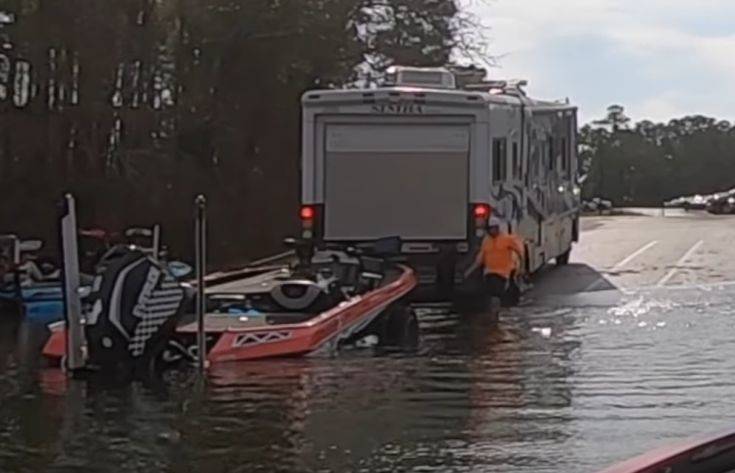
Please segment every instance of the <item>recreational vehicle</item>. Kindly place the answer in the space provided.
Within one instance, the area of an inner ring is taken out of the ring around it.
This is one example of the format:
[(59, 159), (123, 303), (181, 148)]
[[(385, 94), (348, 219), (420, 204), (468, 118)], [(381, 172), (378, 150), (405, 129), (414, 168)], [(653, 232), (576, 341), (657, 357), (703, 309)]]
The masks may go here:
[(527, 272), (534, 272), (551, 260), (566, 265), (574, 241), (578, 239), (579, 191), (577, 180), (577, 108), (568, 103), (539, 101), (527, 97), (522, 81), (485, 81), (483, 70), (454, 70), (397, 67), (391, 73), (391, 82), (382, 87), (366, 89), (316, 90), (303, 94), (302, 212), (302, 236), (332, 242), (360, 244), (389, 236), (400, 236), (403, 242), (402, 252), (414, 265), (422, 283), (451, 285), (462, 281), (463, 273), (481, 243), (488, 218), (495, 216), (507, 222), (509, 229), (522, 237), (527, 249)]

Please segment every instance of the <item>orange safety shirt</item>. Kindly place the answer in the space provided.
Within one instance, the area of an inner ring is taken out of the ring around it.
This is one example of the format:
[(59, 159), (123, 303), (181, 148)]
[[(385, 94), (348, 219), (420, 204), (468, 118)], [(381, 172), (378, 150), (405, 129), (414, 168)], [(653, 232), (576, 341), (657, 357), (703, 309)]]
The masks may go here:
[(483, 263), (486, 274), (494, 274), (499, 275), (505, 278), (510, 278), (511, 274), (516, 270), (517, 264), (514, 254), (521, 256), (524, 254), (524, 248), (519, 238), (508, 234), (501, 234), (496, 237), (486, 237), (483, 242), (481, 250)]

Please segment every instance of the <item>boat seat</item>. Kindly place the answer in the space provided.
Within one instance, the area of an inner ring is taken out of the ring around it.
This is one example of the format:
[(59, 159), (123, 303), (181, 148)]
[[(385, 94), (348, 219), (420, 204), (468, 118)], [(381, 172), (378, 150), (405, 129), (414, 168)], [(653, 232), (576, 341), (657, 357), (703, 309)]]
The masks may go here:
[(270, 296), (277, 305), (287, 311), (302, 312), (306, 311), (311, 312), (319, 312), (331, 308), (331, 297), (324, 287), (313, 281), (304, 279), (302, 280), (292, 280), (284, 281), (274, 286), (270, 292)]
[(341, 251), (323, 251), (316, 254), (311, 261), (311, 266), (316, 267), (329, 268), (333, 276), (341, 285), (350, 286), (354, 286), (358, 278), (360, 267), (360, 260), (353, 256), (347, 254)]

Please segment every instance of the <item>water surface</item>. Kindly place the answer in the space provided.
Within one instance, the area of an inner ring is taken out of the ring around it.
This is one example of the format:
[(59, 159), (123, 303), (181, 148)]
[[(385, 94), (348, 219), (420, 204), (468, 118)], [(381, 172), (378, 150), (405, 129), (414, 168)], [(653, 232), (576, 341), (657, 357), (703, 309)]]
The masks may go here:
[(126, 472), (149, 471), (182, 472), (373, 472), (591, 472), (670, 441), (735, 424), (735, 287), (707, 287), (545, 300), (512, 311), (495, 328), (476, 317), (461, 317), (442, 307), (420, 307), (422, 345), (417, 353), (382, 353), (369, 349), (353, 349), (321, 358), (222, 365), (212, 370), (207, 383), (200, 383), (192, 373), (174, 372), (160, 382), (119, 387), (93, 385), (83, 381), (69, 382), (56, 370), (44, 368), (37, 354), (45, 336), (42, 327), (26, 325), (10, 313), (0, 316), (0, 472)]

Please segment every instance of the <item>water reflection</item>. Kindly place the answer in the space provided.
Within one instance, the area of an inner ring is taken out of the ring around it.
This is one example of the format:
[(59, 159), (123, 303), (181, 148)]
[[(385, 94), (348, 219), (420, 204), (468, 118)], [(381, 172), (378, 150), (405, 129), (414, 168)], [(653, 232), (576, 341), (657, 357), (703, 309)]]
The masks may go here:
[(667, 440), (722, 427), (734, 403), (732, 340), (734, 291), (694, 288), (669, 293), (645, 291), (627, 295), (610, 307), (542, 303), (513, 310), (495, 326), (477, 317), (461, 317), (438, 305), (420, 309), (422, 342), (418, 353), (381, 353), (368, 349), (348, 350), (336, 356), (215, 366), (203, 385), (192, 372), (170, 372), (162, 382), (121, 388), (68, 380), (56, 370), (45, 369), (37, 356), (45, 331), (4, 316), (0, 338), (0, 471), (297, 471), (461, 471), (588, 472)]

